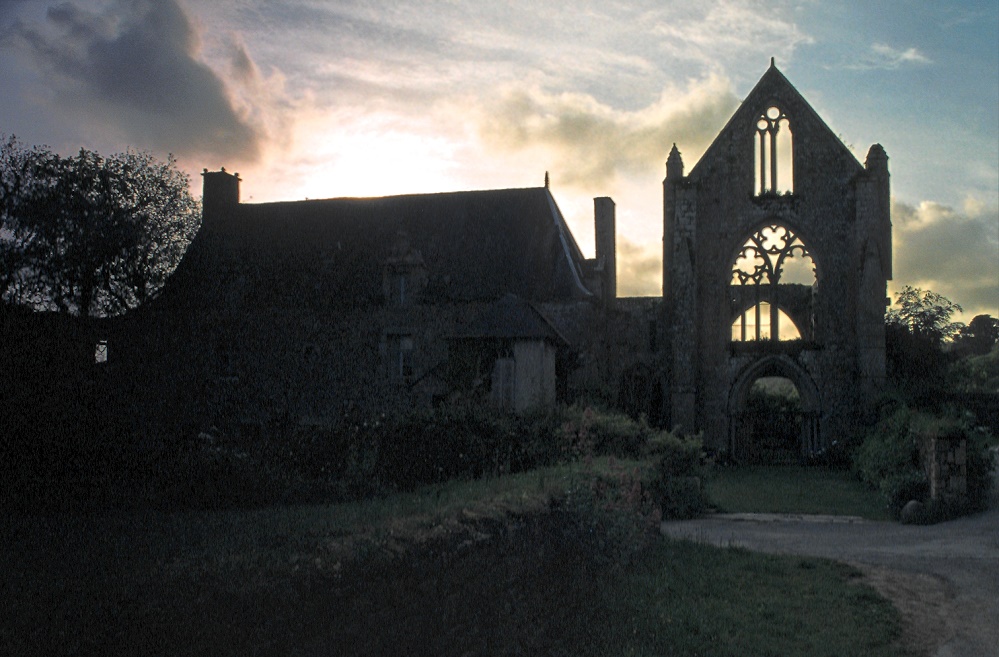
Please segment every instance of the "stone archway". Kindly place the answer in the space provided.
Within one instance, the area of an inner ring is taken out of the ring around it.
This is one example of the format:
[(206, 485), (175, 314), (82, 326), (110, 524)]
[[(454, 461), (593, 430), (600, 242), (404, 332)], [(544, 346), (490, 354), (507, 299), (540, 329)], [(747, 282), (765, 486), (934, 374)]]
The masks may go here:
[(821, 449), (821, 440), (819, 432), (819, 421), (821, 414), (821, 406), (819, 390), (811, 376), (804, 368), (787, 354), (765, 356), (745, 366), (736, 376), (730, 388), (728, 398), (729, 454), (735, 461), (744, 460), (749, 456), (747, 438), (753, 431), (753, 423), (757, 421), (750, 411), (749, 404), (750, 391), (757, 380), (768, 377), (777, 377), (788, 379), (797, 389), (800, 400), (800, 424), (798, 440), (800, 460), (807, 460)]

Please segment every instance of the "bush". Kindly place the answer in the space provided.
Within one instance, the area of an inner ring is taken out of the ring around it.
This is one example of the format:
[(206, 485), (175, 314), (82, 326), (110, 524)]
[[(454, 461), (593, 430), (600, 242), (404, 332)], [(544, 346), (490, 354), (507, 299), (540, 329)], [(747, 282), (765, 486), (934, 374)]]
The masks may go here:
[(598, 456), (614, 456), (620, 458), (636, 458), (646, 452), (649, 441), (655, 433), (644, 418), (638, 422), (623, 413), (597, 410), (588, 406), (572, 405), (559, 413), (563, 419), (562, 431), (566, 438), (567, 458), (576, 458), (588, 452)]
[(886, 411), (878, 422), (867, 434), (854, 455), (854, 468), (859, 477), (875, 489), (879, 489), (882, 481), (891, 476), (914, 472), (921, 472), (918, 447), (910, 435), (910, 425), (913, 414), (906, 406), (897, 406)]
[(702, 514), (707, 505), (702, 484), (703, 469), (702, 464), (703, 450), (700, 438), (681, 438), (665, 431), (656, 434), (650, 442), (649, 450), (656, 460), (656, 476), (651, 485), (653, 499), (659, 507), (663, 518), (678, 519), (692, 518)]

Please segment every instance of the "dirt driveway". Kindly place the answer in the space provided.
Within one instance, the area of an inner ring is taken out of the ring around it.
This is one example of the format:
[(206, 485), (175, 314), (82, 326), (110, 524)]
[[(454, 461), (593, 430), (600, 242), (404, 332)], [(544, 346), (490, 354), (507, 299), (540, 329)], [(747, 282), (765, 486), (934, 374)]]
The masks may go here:
[(932, 526), (906, 526), (896, 523), (867, 521), (849, 517), (754, 514), (720, 514), (696, 520), (662, 523), (663, 534), (721, 546), (738, 546), (757, 551), (825, 557), (853, 564), (865, 573), (870, 583), (899, 607), (905, 623), (907, 643), (923, 654), (936, 657), (999, 657), (999, 506), (995, 493), (988, 512)]

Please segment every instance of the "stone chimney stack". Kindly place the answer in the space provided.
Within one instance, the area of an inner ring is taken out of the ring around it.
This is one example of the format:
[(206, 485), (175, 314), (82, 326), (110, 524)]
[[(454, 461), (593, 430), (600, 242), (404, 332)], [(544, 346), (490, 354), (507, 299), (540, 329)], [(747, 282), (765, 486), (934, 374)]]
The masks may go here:
[(239, 205), (239, 175), (235, 173), (227, 173), (224, 167), (219, 172), (211, 172), (206, 169), (202, 172), (203, 182), (203, 218), (202, 225), (212, 226), (229, 215)]
[(616, 209), (614, 201), (609, 197), (599, 197), (594, 199), (596, 257), (598, 267), (602, 269), (601, 282), (601, 297), (606, 308), (610, 308), (614, 306), (617, 294), (616, 279)]

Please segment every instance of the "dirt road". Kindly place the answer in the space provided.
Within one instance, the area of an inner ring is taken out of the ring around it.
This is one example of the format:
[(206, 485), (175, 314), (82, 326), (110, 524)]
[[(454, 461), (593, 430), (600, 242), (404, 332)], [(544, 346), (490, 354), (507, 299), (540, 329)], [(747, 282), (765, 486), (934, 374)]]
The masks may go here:
[(865, 572), (871, 584), (898, 606), (905, 622), (907, 643), (932, 657), (999, 657), (999, 504), (994, 495), (989, 511), (933, 526), (909, 526), (844, 517), (753, 514), (714, 515), (699, 520), (663, 523), (662, 532), (667, 535), (722, 546), (738, 546), (758, 551), (825, 557), (854, 564)]

